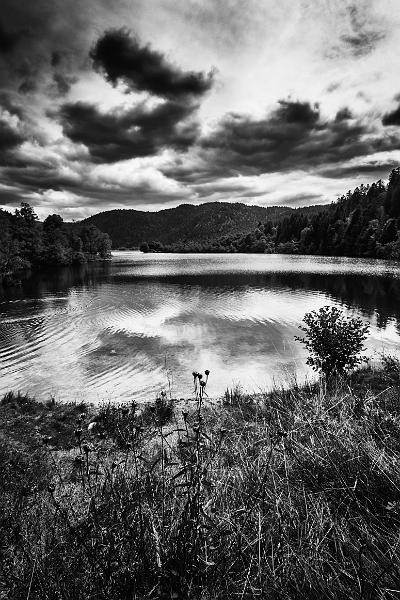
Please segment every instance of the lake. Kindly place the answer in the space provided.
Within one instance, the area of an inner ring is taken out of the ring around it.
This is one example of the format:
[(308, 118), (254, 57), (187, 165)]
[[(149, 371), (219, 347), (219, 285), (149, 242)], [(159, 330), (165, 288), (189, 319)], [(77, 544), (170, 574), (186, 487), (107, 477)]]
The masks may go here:
[(248, 392), (258, 392), (269, 388), (274, 383), (287, 384), (294, 375), (301, 381), (312, 373), (305, 365), (306, 351), (295, 339), (304, 313), (325, 305), (334, 305), (371, 323), (371, 332), (367, 343), (369, 356), (377, 356), (379, 352), (396, 353), (400, 347), (400, 269), (398, 263), (376, 260), (276, 255), (211, 254), (207, 255), (143, 254), (136, 252), (113, 252), (113, 260), (25, 275), (21, 286), (0, 290), (0, 394), (10, 390), (22, 390), (44, 400), (52, 396), (62, 401), (85, 400), (96, 402), (127, 399), (150, 400), (162, 389), (172, 388), (173, 397), (190, 397), (192, 390), (192, 370), (211, 370), (208, 391), (211, 396), (217, 396), (239, 383)]

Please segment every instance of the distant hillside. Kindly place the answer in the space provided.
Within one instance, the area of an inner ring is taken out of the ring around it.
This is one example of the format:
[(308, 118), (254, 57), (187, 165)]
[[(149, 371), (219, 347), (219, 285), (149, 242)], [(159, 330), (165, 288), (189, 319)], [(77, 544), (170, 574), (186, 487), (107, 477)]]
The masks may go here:
[(203, 242), (191, 241), (162, 244), (154, 240), (140, 248), (145, 252), (163, 252), (274, 253), (301, 254), (374, 258), (400, 260), (400, 167), (392, 170), (387, 185), (381, 180), (369, 185), (361, 185), (338, 199), (335, 203), (322, 207), (310, 207), (294, 210), (278, 220), (270, 219), (260, 223), (253, 229), (244, 234), (231, 234)]
[(237, 235), (246, 233), (254, 229), (260, 222), (271, 221), (278, 221), (299, 211), (310, 213), (318, 212), (322, 207), (318, 206), (301, 209), (295, 209), (277, 206), (271, 207), (250, 206), (239, 203), (232, 203), (215, 202), (196, 205), (183, 204), (175, 208), (162, 210), (157, 212), (147, 212), (130, 209), (112, 210), (97, 214), (84, 220), (81, 224), (93, 224), (102, 231), (110, 235), (114, 248), (123, 247), (137, 247), (143, 242), (158, 241), (164, 244), (169, 244), (188, 240), (200, 242), (208, 240), (213, 240), (225, 235)]

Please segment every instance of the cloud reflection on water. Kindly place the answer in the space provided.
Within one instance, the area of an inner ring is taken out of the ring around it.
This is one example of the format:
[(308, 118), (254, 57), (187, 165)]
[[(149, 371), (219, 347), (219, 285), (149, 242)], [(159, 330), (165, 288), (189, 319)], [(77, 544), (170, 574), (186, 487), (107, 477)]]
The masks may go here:
[(167, 383), (165, 367), (171, 372), (177, 397), (190, 395), (192, 369), (211, 369), (210, 392), (216, 395), (238, 382), (251, 391), (258, 391), (296, 371), (300, 379), (307, 374), (304, 349), (294, 339), (304, 313), (326, 304), (342, 305), (348, 312), (360, 314), (373, 324), (368, 344), (370, 354), (375, 350), (393, 351), (399, 347), (400, 299), (400, 271), (393, 262), (256, 255), (191, 256), (143, 255), (136, 253), (118, 253), (111, 263), (85, 265), (77, 268), (33, 275), (24, 282), (22, 289), (0, 291), (0, 357), (2, 364), (1, 393), (11, 388), (27, 390), (41, 398), (51, 393), (64, 400), (86, 398), (93, 401), (108, 399), (150, 398)]

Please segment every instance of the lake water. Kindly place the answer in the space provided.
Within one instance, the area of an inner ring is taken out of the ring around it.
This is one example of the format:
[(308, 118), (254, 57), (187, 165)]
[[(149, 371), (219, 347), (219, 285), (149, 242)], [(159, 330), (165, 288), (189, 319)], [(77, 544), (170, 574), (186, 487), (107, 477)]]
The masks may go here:
[(295, 372), (299, 381), (311, 373), (305, 365), (306, 351), (294, 338), (306, 312), (328, 304), (341, 307), (349, 314), (358, 315), (372, 324), (367, 353), (373, 355), (383, 351), (395, 354), (400, 348), (400, 267), (394, 262), (370, 260), (279, 255), (204, 255), (144, 254), (133, 252), (115, 252), (112, 261), (50, 271), (25, 277), (20, 287), (0, 290), (0, 394), (12, 389), (26, 391), (43, 400), (53, 395), (62, 401), (87, 399), (94, 402), (133, 399), (153, 399), (159, 391), (171, 385), (174, 397), (189, 397), (192, 391), (192, 371), (210, 369), (209, 392), (211, 396), (221, 395), (225, 389), (241, 384), (245, 390), (258, 392), (270, 387), (273, 381), (286, 384)]

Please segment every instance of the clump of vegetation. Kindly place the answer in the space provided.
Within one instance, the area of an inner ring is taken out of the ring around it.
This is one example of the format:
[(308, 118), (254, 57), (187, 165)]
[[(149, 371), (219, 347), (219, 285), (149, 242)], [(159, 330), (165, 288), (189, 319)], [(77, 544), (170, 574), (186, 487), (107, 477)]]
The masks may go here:
[(156, 424), (159, 426), (163, 426), (170, 422), (174, 413), (174, 403), (171, 397), (169, 397), (165, 391), (162, 391), (155, 401), (145, 406), (141, 412), (141, 418), (143, 425)]
[(400, 386), (400, 361), (398, 357), (383, 354), (382, 359), (384, 372), (388, 378), (390, 382)]
[[(238, 389), (228, 392), (220, 405), (206, 401), (210, 373), (193, 372), (193, 398), (180, 407), (164, 394), (143, 410), (135, 404), (105, 405), (96, 410), (80, 406), (40, 405), (21, 395), (8, 395), (0, 404), (0, 468), (6, 479), (1, 491), (0, 596), (17, 600), (70, 600), (191, 599), (216, 600), (222, 598), (323, 599), (396, 599), (400, 592), (400, 409), (396, 359), (387, 360), (382, 369), (363, 368), (341, 377), (331, 389), (315, 384), (279, 390), (252, 398)], [(32, 429), (38, 424), (40, 435), (27, 436), (14, 425), (25, 418)], [(62, 415), (67, 416), (68, 428), (57, 445), (55, 431)]]
[(44, 438), (49, 446), (56, 448), (70, 448), (74, 446), (74, 432), (80, 420), (89, 418), (93, 410), (84, 403), (70, 404), (59, 404), (55, 402), (54, 398), (50, 398), (46, 403), (38, 402), (33, 398), (19, 392), (8, 392), (0, 401), (0, 430), (10, 438), (17, 442), (22, 441), (24, 445), (33, 450), (42, 447)]
[(84, 262), (98, 258), (108, 258), (111, 254), (111, 242), (108, 235), (99, 231), (94, 225), (73, 226), (65, 224), (60, 216), (55, 214), (48, 216), (43, 223), (39, 223), (37, 216), (30, 205), (23, 202), (13, 215), (5, 211), (0, 210), (0, 228), (1, 232), (0, 247), (0, 280), (12, 282), (12, 274), (22, 269), (40, 266), (65, 265)]
[(310, 354), (306, 361), (314, 370), (319, 371), (327, 377), (343, 375), (365, 359), (359, 354), (365, 349), (363, 345), (369, 331), (369, 325), (365, 324), (359, 317), (346, 317), (341, 310), (333, 306), (325, 306), (316, 311), (312, 311), (306, 314), (303, 319), (306, 325), (299, 328), (305, 333), (305, 337), (295, 337), (306, 347)]

